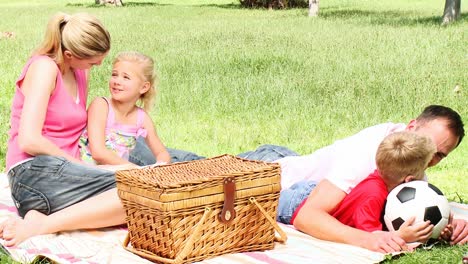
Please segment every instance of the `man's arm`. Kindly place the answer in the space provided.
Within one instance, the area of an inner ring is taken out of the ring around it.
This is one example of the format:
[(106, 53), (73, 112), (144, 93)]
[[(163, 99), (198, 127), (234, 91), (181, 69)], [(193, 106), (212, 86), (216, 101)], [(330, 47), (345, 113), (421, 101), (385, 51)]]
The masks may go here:
[(294, 225), (298, 230), (313, 236), (317, 238), (334, 242), (344, 243), (366, 248), (373, 251), (384, 252), (393, 252), (407, 249), (406, 244), (403, 240), (393, 232), (377, 232), (373, 233), (367, 232), (350, 227), (343, 224), (329, 214), (345, 197), (346, 193), (325, 179), (320, 182), (310, 194), (306, 202), (295, 218)]

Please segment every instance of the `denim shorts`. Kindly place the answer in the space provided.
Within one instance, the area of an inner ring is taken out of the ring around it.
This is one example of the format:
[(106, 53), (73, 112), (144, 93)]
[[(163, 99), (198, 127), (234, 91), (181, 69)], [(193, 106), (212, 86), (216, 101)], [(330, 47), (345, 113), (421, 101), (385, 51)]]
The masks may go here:
[(30, 210), (36, 210), (47, 215), (51, 214), (69, 206), (116, 187), (114, 172), (87, 165), (69, 162), (67, 159), (61, 157), (41, 155), (33, 158), (10, 169), (8, 173), (9, 185), (10, 183), (12, 197), (20, 215), (23, 217)]
[(295, 156), (299, 155), (295, 152), (287, 148), (282, 146), (272, 145), (262, 145), (255, 150), (242, 153), (237, 155), (239, 157), (252, 160), (257, 160), (269, 162), (272, 162), (284, 157), (291, 156)]
[[(146, 143), (144, 137), (137, 137), (135, 148), (130, 152), (129, 157), (129, 161), (135, 164), (140, 166), (144, 166), (154, 164), (157, 162), (152, 152)], [(200, 156), (194, 153), (182, 150), (173, 149), (168, 147), (167, 149), (171, 157), (171, 163), (186, 161), (190, 161), (204, 159), (206, 158), (204, 156)]]
[(292, 224), (291, 219), (294, 213), (300, 204), (308, 197), (311, 192), (316, 186), (318, 182), (312, 181), (301, 181), (294, 184), (289, 188), (281, 191), (279, 201), (276, 221), (286, 224)]

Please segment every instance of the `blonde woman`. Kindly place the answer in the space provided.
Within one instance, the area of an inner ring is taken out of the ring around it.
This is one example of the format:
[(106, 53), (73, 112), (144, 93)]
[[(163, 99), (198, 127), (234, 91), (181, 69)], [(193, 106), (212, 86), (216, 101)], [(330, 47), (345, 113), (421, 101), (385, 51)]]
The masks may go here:
[(35, 235), (53, 233), (61, 231), (111, 226), (125, 223), (125, 213), (116, 192), (114, 172), (85, 164), (80, 158), (79, 139), (87, 123), (86, 105), (88, 90), (88, 70), (94, 66), (101, 64), (110, 49), (110, 35), (98, 19), (88, 14), (82, 13), (71, 15), (60, 13), (52, 17), (48, 24), (44, 41), (29, 59), (17, 81), (12, 106), (6, 166), (13, 199), (21, 217), (13, 217), (0, 224), (0, 238), (5, 239), (5, 246), (14, 246)]

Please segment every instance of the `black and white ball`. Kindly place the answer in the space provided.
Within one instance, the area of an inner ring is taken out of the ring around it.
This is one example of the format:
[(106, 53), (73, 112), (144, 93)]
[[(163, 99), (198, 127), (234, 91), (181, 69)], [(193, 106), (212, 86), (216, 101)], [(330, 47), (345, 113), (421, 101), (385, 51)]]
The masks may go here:
[(390, 231), (398, 230), (402, 224), (412, 216), (416, 216), (415, 223), (422, 222), (430, 220), (434, 227), (431, 238), (438, 238), (441, 232), (448, 223), (450, 212), (450, 206), (447, 199), (439, 189), (430, 183), (423, 181), (413, 181), (399, 185), (390, 192), (387, 198), (387, 202), (385, 208), (384, 218), (385, 224)]

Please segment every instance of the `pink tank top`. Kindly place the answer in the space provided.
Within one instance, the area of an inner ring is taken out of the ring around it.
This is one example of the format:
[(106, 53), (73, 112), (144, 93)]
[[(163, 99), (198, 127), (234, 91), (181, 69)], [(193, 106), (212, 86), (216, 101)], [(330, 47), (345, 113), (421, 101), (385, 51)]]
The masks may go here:
[[(82, 132), (86, 126), (87, 118), (86, 108), (87, 94), (87, 81), (85, 72), (82, 70), (75, 70), (75, 78), (77, 82), (78, 94), (78, 103), (68, 92), (64, 86), (61, 73), (57, 66), (57, 75), (55, 87), (50, 97), (42, 130), (42, 134), (61, 149), (74, 157), (80, 159), (80, 152), (78, 146), (79, 139)], [(18, 134), (20, 119), (25, 97), (22, 93), (21, 86), (28, 69), (32, 62), (40, 58), (51, 59), (46, 56), (34, 56), (28, 61), (16, 83), (15, 93), (13, 99), (11, 110), (10, 125), (7, 155), (6, 156), (6, 169), (9, 171), (10, 167), (24, 160), (32, 157), (32, 156), (20, 150), (18, 143)]]
[[(116, 121), (113, 107), (108, 98), (102, 97), (108, 103), (108, 115), (105, 130), (105, 145), (107, 149), (111, 150), (124, 159), (128, 160), (130, 151), (133, 150), (136, 144), (136, 140), (139, 136), (146, 138), (147, 134), (147, 130), (143, 126), (145, 114), (144, 110), (138, 106), (137, 111), (137, 118), (136, 123), (132, 125), (128, 124), (121, 124)], [(82, 160), (92, 164), (95, 164), (90, 151), (87, 130), (85, 130), (80, 140), (81, 156)]]

